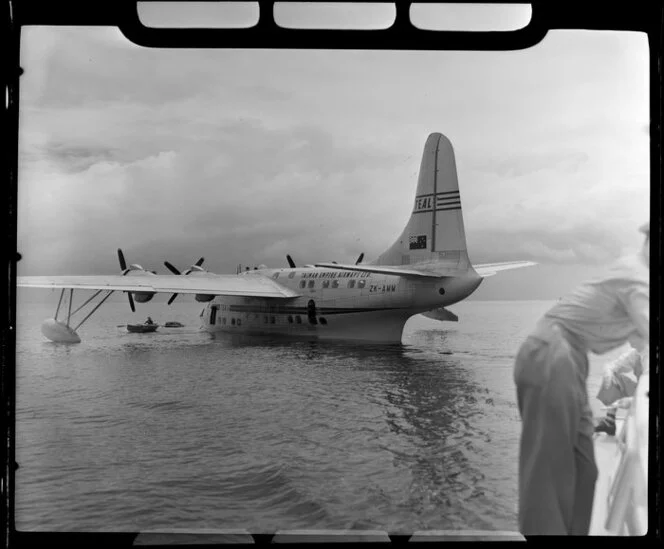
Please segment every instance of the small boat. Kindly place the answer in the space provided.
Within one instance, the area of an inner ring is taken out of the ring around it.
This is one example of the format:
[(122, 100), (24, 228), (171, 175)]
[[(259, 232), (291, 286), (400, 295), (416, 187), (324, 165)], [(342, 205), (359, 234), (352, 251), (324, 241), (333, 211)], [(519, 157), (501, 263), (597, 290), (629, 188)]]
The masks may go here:
[(175, 327), (182, 327), (185, 325), (181, 323), (176, 321), (169, 321), (164, 324), (164, 327), (172, 328)]
[(158, 324), (127, 324), (127, 331), (134, 333), (144, 333), (155, 332), (159, 326)]

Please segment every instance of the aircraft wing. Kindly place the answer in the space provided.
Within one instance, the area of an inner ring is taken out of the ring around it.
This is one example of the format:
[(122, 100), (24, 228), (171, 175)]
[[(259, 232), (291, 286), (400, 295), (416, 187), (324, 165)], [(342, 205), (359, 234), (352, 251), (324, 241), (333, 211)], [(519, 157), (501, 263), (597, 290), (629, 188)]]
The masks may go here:
[(104, 275), (98, 276), (17, 276), (17, 286), (22, 287), (45, 288), (64, 288), (92, 290), (111, 290), (135, 292), (158, 292), (188, 294), (226, 295), (239, 296), (281, 298), (291, 298), (299, 296), (300, 294), (263, 275), (219, 275), (210, 273), (193, 276), (163, 275), (141, 276)]
[(318, 267), (343, 270), (362, 272), (367, 272), (408, 277), (421, 278), (441, 278), (446, 275), (429, 271), (387, 266), (357, 265), (352, 265), (332, 263), (317, 263), (313, 266)]
[(473, 266), (476, 272), (483, 277), (493, 276), (499, 271), (527, 267), (536, 265), (537, 263), (530, 261), (509, 261), (511, 262), (492, 263), (488, 264), (476, 265)]

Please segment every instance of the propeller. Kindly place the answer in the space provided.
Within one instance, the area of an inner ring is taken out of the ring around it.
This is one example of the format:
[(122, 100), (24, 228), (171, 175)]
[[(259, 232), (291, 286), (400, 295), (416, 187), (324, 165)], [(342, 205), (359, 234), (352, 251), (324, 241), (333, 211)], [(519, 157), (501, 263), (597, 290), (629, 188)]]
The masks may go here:
[(289, 264), (290, 268), (296, 268), (296, 266), (293, 260), (290, 255), (287, 255), (286, 257)]
[(181, 274), (180, 271), (167, 261), (165, 261), (164, 264), (172, 273), (176, 275), (180, 275)]
[[(355, 265), (358, 265), (363, 260), (364, 254), (365, 253), (361, 253), (357, 260), (356, 259)], [(333, 261), (330, 262), (333, 264), (338, 264), (338, 262), (333, 260)]]
[[(201, 271), (203, 270), (201, 266), (204, 261), (204, 257), (201, 257), (195, 264), (191, 266), (183, 273), (182, 273), (175, 267), (167, 261), (164, 262), (164, 264), (173, 274), (178, 275), (187, 275), (196, 270)], [(178, 295), (178, 293), (174, 293), (169, 299), (167, 303), (170, 306)]]
[[(118, 248), (117, 252), (121, 268), (123, 272), (122, 273), (123, 276), (127, 274), (131, 269), (128, 269), (122, 250)], [(133, 298), (131, 292), (127, 292), (129, 302), (132, 312), (136, 312)]]
[(123, 270), (123, 275), (127, 273), (124, 272), (127, 270), (127, 267), (125, 259), (123, 253), (121, 249), (118, 249), (117, 252), (122, 272)]

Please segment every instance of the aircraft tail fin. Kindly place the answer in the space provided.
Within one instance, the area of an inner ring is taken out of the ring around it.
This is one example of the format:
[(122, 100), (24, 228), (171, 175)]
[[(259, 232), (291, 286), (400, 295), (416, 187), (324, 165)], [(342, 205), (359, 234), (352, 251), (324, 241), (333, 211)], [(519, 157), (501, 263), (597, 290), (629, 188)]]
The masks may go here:
[(440, 133), (432, 133), (427, 139), (422, 157), (414, 206), (411, 216), (404, 230), (391, 247), (378, 257), (372, 264), (376, 265), (409, 266), (434, 271), (444, 269), (456, 269), (462, 272), (472, 267), (468, 258), (465, 233), (454, 152), (450, 140)]

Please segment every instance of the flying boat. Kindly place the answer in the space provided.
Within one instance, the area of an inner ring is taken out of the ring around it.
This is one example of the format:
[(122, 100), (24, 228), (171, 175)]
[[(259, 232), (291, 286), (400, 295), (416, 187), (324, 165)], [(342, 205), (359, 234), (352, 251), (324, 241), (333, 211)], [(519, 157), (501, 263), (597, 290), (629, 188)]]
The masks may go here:
[[(288, 268), (256, 268), (229, 274), (218, 274), (206, 271), (203, 257), (183, 272), (166, 261), (165, 265), (172, 274), (161, 275), (135, 264), (127, 265), (122, 251), (118, 250), (121, 274), (82, 276), (17, 276), (17, 286), (62, 289), (55, 316), (42, 322), (42, 333), (47, 339), (58, 342), (81, 342), (77, 330), (114, 292), (126, 292), (131, 310), (135, 312), (135, 302), (147, 303), (158, 293), (170, 293), (169, 305), (181, 294), (194, 296), (195, 300), (205, 304), (201, 313), (202, 327), (209, 332), (276, 334), (322, 339), (350, 340), (393, 343), (401, 342), (403, 329), (408, 319), (419, 313), (439, 321), (457, 321), (458, 317), (447, 308), (471, 295), (484, 279), (501, 271), (536, 265), (531, 261), (513, 261), (473, 265), (468, 255), (454, 152), (450, 140), (440, 133), (431, 133), (425, 143), (412, 211), (403, 231), (389, 247), (373, 261), (365, 263), (362, 253), (354, 263), (321, 262), (298, 267), (292, 257), (288, 254)], [(94, 294), (72, 312), (73, 291), (94, 290)], [(89, 305), (92, 310), (80, 321), (74, 324), (73, 316)], [(64, 295), (69, 290), (67, 313), (58, 318)]]

